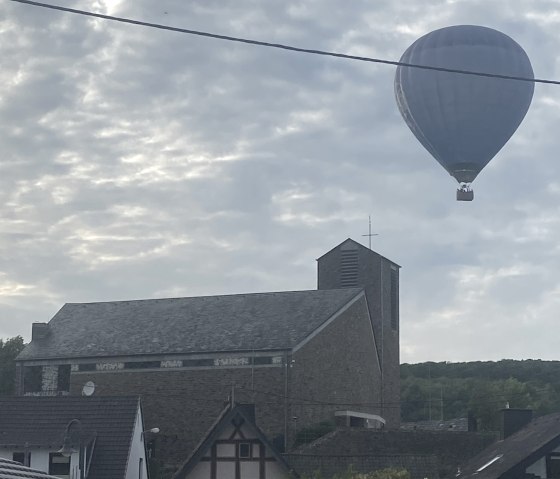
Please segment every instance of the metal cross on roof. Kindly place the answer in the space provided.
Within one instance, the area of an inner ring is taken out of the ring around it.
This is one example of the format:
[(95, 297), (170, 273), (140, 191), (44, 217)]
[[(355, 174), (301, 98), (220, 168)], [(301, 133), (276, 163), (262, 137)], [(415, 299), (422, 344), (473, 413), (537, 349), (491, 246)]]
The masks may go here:
[(364, 234), (362, 235), (363, 237), (367, 236), (369, 240), (369, 248), (371, 251), (371, 237), (373, 236), (377, 236), (380, 234), (374, 233), (372, 235), (371, 228), (371, 216), (368, 216), (369, 220), (369, 232), (368, 234)]

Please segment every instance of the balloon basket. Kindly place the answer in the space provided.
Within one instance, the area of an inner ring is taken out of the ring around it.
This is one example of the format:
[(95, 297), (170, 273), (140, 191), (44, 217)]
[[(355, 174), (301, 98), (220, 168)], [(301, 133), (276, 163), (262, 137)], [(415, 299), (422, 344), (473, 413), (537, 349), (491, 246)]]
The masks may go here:
[(472, 201), (474, 198), (474, 191), (471, 189), (467, 187), (462, 187), (458, 189), (457, 188), (457, 192), (456, 197), (457, 201)]

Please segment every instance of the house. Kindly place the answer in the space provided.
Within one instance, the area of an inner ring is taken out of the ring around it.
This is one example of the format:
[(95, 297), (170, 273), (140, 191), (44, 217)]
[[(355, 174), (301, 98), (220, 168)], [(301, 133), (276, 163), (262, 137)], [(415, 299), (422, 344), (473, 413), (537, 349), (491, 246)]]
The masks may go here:
[(493, 444), (461, 466), (460, 471), (456, 478), (462, 479), (473, 478), (480, 479), (555, 478), (560, 477), (560, 413), (543, 416), (533, 420), (523, 427), (522, 422), (531, 416), (530, 411), (526, 410), (507, 409), (502, 411), (505, 418), (502, 439)]
[(254, 422), (254, 405), (249, 404), (237, 405), (232, 403), (226, 407), (211, 428), (191, 454), (174, 475), (173, 479), (257, 478), (262, 479), (288, 479), (296, 477), (293, 472), (276, 449)]
[(19, 462), (7, 460), (0, 457), (0, 478), (5, 479), (59, 479), (54, 476), (50, 476), (42, 471), (37, 470), (24, 466)]
[(0, 398), (0, 459), (11, 461), (16, 461), (37, 470), (62, 478), (103, 479), (142, 479), (147, 477), (147, 469), (144, 442), (142, 411), (138, 397), (8, 397)]
[(255, 404), (257, 424), (279, 449), (290, 449), (297, 431), (334, 418), (335, 410), (350, 410), (382, 417), (386, 429), (398, 428), (400, 421), (399, 346), (399, 265), (348, 238), (318, 259), (318, 289), (314, 290), (72, 304), (65, 304), (49, 323), (33, 324), (32, 340), (18, 357), (16, 364), (16, 391), (22, 396), (79, 395), (85, 384), (95, 384), (95, 395), (141, 395), (147, 428), (158, 427), (161, 432), (153, 439), (152, 458), (171, 471), (193, 450), (233, 395), (240, 402)]

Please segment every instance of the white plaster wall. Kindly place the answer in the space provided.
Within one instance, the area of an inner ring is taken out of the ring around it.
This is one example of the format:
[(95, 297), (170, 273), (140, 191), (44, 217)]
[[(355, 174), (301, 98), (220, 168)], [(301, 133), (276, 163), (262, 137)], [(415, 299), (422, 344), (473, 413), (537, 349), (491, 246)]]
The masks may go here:
[[(240, 464), (240, 472), (241, 478), (259, 478), (259, 469), (260, 467), (258, 462), (254, 462), (242, 461)], [(269, 479), (267, 475), (267, 479)]]
[(216, 474), (219, 479), (235, 479), (235, 466), (234, 462), (217, 462)]
[[(543, 457), (537, 461), (526, 469), (526, 472), (530, 474), (534, 474), (539, 477), (543, 478), (547, 478), (546, 467), (546, 459), (547, 458)], [(560, 452), (560, 447), (558, 447), (551, 452)]]
[[(28, 466), (40, 471), (49, 472), (49, 452), (57, 452), (55, 451), (48, 451), (44, 449), (30, 449), (31, 457), (31, 464)], [(18, 448), (16, 449), (4, 449), (0, 450), (0, 457), (6, 459), (12, 460), (14, 452), (23, 452), (24, 449)]]
[(189, 475), (187, 479), (210, 479), (211, 471), (211, 466), (210, 462), (199, 462), (194, 468)]
[(46, 472), (48, 472), (49, 464), (49, 453), (57, 451), (37, 450), (30, 450), (31, 456), (30, 467), (36, 469)]
[(236, 453), (236, 446), (233, 444), (217, 444), (216, 451), (218, 457), (235, 457)]
[(534, 474), (537, 476), (542, 478), (546, 478), (546, 460), (544, 457), (539, 460), (530, 466), (526, 469), (526, 472), (530, 474)]
[[(136, 418), (129, 455), (126, 473), (126, 479), (147, 479), (147, 463), (145, 453), (144, 438), (142, 433), (143, 431), (143, 421), (140, 408), (138, 408)], [(142, 457), (143, 460), (142, 471), (139, 471), (139, 461)]]

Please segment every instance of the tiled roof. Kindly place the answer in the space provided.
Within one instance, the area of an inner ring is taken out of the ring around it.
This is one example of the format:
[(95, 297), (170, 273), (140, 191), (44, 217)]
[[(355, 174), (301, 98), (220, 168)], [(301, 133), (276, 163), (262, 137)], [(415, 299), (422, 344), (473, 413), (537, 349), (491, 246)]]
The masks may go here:
[(409, 472), (411, 479), (439, 479), (438, 462), (436, 455), (420, 455), (404, 454), (382, 455), (372, 453), (368, 455), (345, 456), (335, 455), (315, 455), (287, 454), (283, 455), (288, 464), (302, 477), (315, 477), (314, 474), (318, 474), (322, 477), (328, 478), (335, 477), (342, 477), (350, 469), (357, 473), (368, 473), (388, 468), (405, 469)]
[(298, 344), (363, 290), (356, 288), (348, 289), (245, 294), (220, 296), (71, 304), (65, 304), (49, 323), (50, 334), (45, 339), (32, 341), (19, 356), (18, 360), (35, 359), (138, 355), (253, 350), (288, 349)]
[(444, 421), (438, 420), (429, 420), (414, 422), (401, 423), (400, 429), (410, 431), (416, 430), (437, 431), (468, 432), (468, 418), (456, 418)]
[(88, 479), (124, 479), (127, 461), (139, 404), (139, 397), (8, 397), (0, 399), (0, 448), (22, 447), (27, 443), (30, 449), (38, 447), (53, 449), (59, 449), (62, 445), (66, 427), (71, 420), (78, 419), (81, 424), (83, 436), (90, 437), (95, 432), (97, 436)]
[[(387, 457), (414, 456), (418, 457), (427, 456), (436, 456), (438, 460), (439, 471), (442, 476), (454, 476), (458, 466), (481, 451), (495, 439), (493, 435), (479, 434), (470, 432), (402, 431), (380, 430), (361, 428), (340, 428), (331, 432), (311, 443), (300, 447), (294, 451), (294, 454), (312, 456), (364, 456)], [(431, 459), (426, 459), (426, 464), (430, 464)]]
[(456, 477), (460, 479), (472, 477), (479, 479), (496, 479), (500, 477), (522, 476), (524, 469), (533, 463), (542, 456), (560, 446), (560, 412), (535, 419), (522, 429), (508, 437), (491, 445), (471, 460), (462, 465), (461, 474)]
[(54, 476), (49, 475), (44, 472), (29, 468), (24, 466), (20, 463), (1, 458), (0, 459), (0, 479), (58, 479)]

